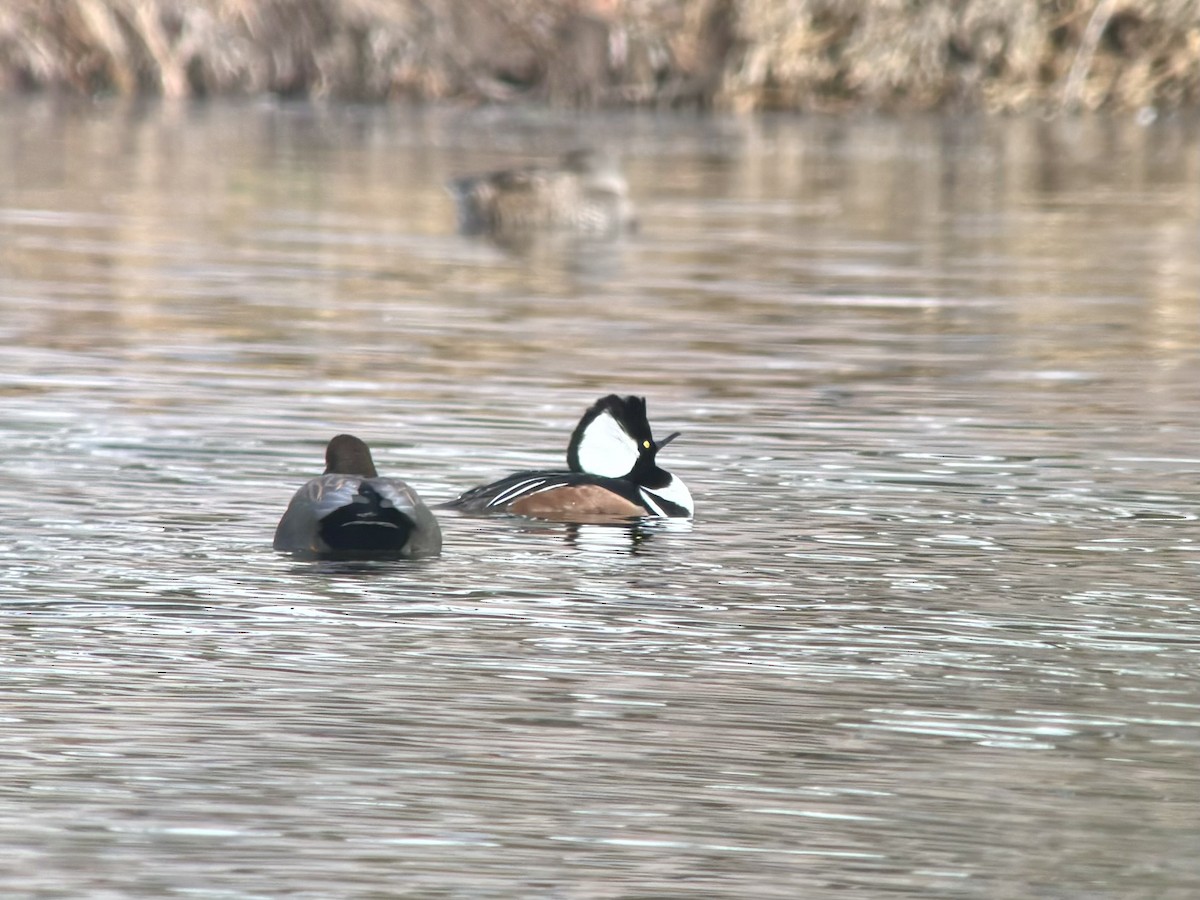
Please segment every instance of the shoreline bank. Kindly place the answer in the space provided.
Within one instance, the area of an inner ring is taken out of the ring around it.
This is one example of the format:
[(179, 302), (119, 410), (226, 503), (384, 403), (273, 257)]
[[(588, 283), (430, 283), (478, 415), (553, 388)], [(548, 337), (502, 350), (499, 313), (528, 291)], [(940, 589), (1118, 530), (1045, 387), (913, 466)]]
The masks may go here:
[(870, 110), (875, 111), (982, 110), (990, 113), (1167, 110), (1200, 106), (1200, 4), (1192, 0), (967, 0), (963, 2), (891, 3), (873, 0), (596, 0), (589, 2), (517, 0), (425, 2), (400, 0), (10, 0), (0, 12), (0, 93), (40, 92), (179, 98), (269, 95), (376, 102), (400, 100), (495, 104), (531, 102), (571, 108), (635, 107), (813, 111)]

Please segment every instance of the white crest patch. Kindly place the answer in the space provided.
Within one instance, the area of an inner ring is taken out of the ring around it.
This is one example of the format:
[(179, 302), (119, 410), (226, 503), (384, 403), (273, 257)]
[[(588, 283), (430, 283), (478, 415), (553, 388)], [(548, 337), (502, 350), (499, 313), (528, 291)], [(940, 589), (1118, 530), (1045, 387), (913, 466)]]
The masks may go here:
[(578, 447), (578, 461), (582, 471), (603, 477), (619, 478), (628, 475), (637, 462), (640, 454), (637, 444), (609, 412), (600, 413), (586, 428)]
[(664, 512), (657, 501), (666, 501), (684, 509), (688, 517), (692, 517), (694, 510), (694, 503), (690, 492), (686, 486), (679, 478), (672, 476), (671, 481), (664, 487), (651, 489), (646, 487), (640, 487), (641, 494), (647, 505), (656, 515), (665, 516), (670, 514)]

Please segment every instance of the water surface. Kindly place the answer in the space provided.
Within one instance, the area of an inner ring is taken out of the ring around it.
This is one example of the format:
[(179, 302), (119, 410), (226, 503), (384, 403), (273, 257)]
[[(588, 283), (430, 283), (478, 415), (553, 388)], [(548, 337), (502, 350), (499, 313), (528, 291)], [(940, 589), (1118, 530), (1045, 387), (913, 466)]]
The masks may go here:
[[(135, 109), (10, 102), (0, 110), (0, 693), (0, 893), (25, 898), (632, 897), (1193, 897), (1200, 893), (1200, 619), (1197, 599), (1200, 442), (1200, 163), (1197, 122), (684, 118), (241, 105)], [(574, 421), (600, 394), (644, 393), (659, 436), (683, 430), (660, 460), (692, 488), (696, 522), (577, 526), (443, 516), (444, 556), (417, 565), (302, 563), (271, 552), (271, 531), (294, 489), (321, 468), (324, 442), (344, 430), (370, 441), (381, 471), (407, 478), (431, 503), (517, 468), (560, 465)], [(456, 234), (446, 179), (605, 141), (621, 149), (643, 224), (637, 236), (609, 244), (551, 240), (517, 253)]]

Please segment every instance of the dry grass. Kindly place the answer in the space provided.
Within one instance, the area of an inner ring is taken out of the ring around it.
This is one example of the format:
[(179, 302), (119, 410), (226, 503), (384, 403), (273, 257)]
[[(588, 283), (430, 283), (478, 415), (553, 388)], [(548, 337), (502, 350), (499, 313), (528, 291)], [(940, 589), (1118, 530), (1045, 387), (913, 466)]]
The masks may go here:
[(849, 105), (929, 109), (960, 105), (999, 110), (1164, 106), (1194, 105), (1200, 101), (1200, 4), (1195, 0), (971, 0), (925, 3), (902, 0), (747, 0), (742, 5), (742, 33), (751, 48), (743, 64), (726, 79), (726, 102), (731, 106), (796, 108)]
[(566, 105), (693, 105), (740, 109), (913, 108), (979, 107), (991, 110), (1176, 107), (1200, 103), (1200, 0), (105, 0), (6, 0), (0, 7), (0, 90), (53, 90), (90, 95), (151, 93), (171, 97), (263, 94), (377, 100), (400, 98), (496, 103), (523, 99)]

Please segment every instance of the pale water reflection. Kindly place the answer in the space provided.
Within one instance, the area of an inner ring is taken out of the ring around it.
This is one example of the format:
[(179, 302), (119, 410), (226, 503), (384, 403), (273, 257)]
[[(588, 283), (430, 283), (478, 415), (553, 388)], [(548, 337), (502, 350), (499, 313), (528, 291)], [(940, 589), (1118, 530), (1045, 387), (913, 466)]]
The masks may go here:
[[(1200, 815), (1200, 548), (1200, 159), (1197, 122), (719, 119), (249, 106), (132, 110), (7, 104), (0, 129), (0, 516), (0, 691), (0, 894), (17, 897), (778, 897), (817, 896), (1183, 898), (1200, 894), (1195, 841)], [(407, 479), (432, 503), (517, 468), (561, 464), (570, 429), (591, 400), (610, 391), (646, 393), (657, 432), (684, 431), (662, 456), (696, 496), (697, 521), (613, 527), (443, 516), (444, 556), (414, 564), (301, 563), (270, 551), (274, 523), (335, 432), (352, 431), (370, 441), (381, 469)], [(643, 228), (616, 243), (552, 242), (518, 254), (456, 234), (446, 179), (605, 140), (621, 149)]]

